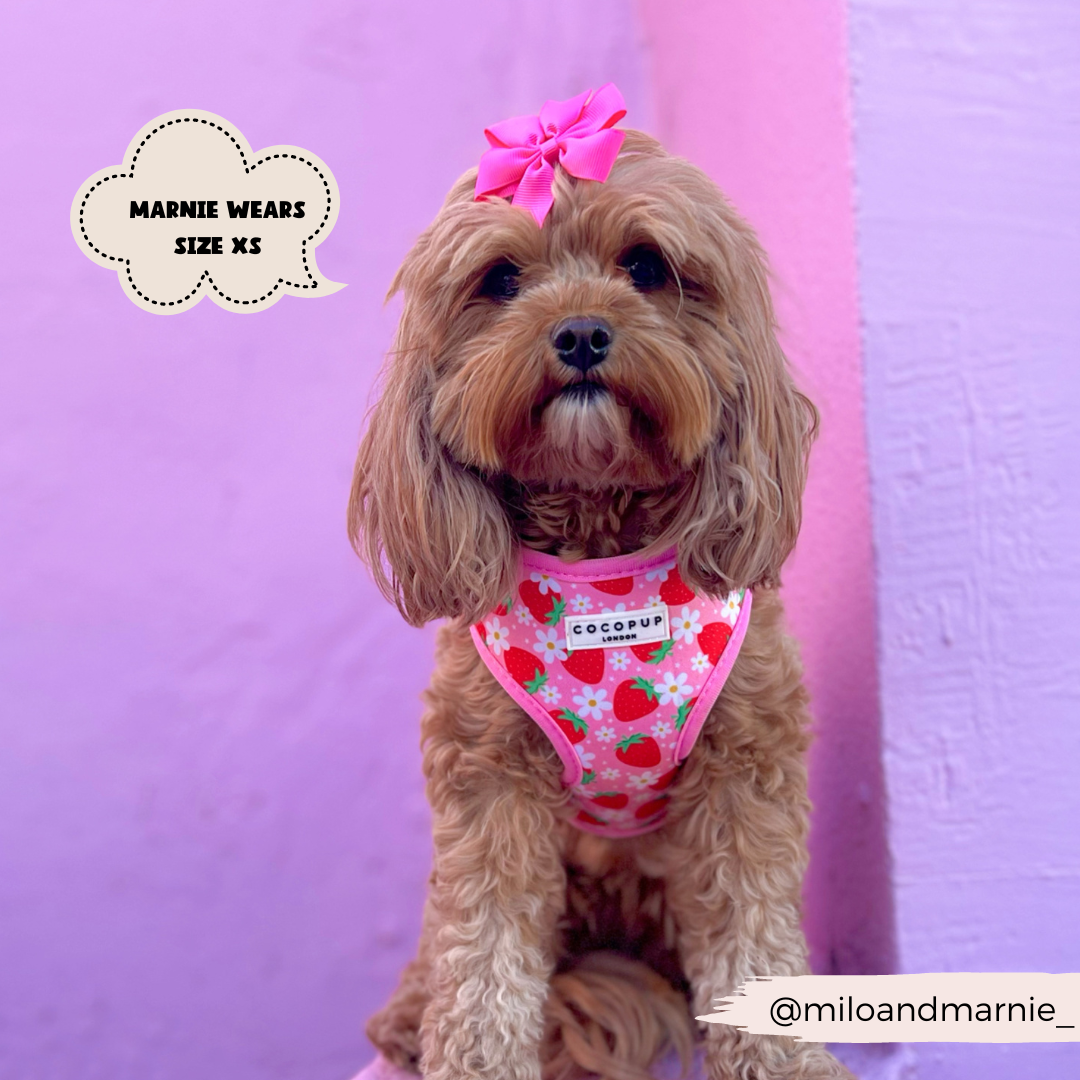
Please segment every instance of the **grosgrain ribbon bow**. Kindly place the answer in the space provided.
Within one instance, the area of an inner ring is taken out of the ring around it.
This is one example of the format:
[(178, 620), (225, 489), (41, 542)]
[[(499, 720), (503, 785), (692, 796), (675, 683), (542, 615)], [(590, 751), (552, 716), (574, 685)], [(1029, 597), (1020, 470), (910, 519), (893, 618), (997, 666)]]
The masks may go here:
[(509, 197), (514, 205), (529, 210), (541, 226), (553, 203), (554, 166), (558, 164), (573, 176), (603, 182), (608, 176), (624, 138), (624, 132), (612, 128), (626, 113), (624, 99), (612, 82), (595, 91), (590, 90), (566, 101), (547, 101), (538, 115), (511, 118), (486, 129), (484, 133), (491, 147), (480, 159), (474, 199), (479, 200), (487, 196)]

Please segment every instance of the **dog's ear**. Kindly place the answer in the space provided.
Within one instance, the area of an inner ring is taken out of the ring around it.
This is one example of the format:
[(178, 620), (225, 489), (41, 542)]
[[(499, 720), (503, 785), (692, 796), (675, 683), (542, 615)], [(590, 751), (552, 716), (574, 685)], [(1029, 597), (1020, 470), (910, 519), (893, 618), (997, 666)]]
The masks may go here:
[(431, 306), (409, 290), (409, 278), (425, 255), (419, 244), (396, 277), (391, 294), (404, 284), (405, 304), (394, 347), (383, 372), (383, 394), (372, 412), (358, 452), (348, 510), (349, 536), (358, 554), (368, 565), (379, 588), (414, 626), (442, 617), (476, 620), (497, 606), (515, 587), (516, 549), (510, 524), (498, 499), (479, 477), (456, 462), (433, 434), (430, 412), (435, 383), (435, 351), (438, 347)]
[(722, 319), (731, 357), (731, 377), (722, 389), (719, 435), (698, 464), (685, 515), (680, 550), (681, 571), (691, 584), (713, 594), (732, 588), (777, 586), (781, 567), (798, 538), (809, 448), (817, 432), (819, 416), (814, 406), (795, 386), (785, 357), (778, 343), (765, 259), (748, 226), (731, 216), (725, 244), (727, 257), (715, 283), (721, 297)]

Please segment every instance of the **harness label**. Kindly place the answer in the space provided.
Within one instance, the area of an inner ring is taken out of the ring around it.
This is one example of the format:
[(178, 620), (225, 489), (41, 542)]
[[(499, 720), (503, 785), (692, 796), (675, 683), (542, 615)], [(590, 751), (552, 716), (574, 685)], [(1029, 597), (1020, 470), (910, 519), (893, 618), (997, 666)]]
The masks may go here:
[(670, 637), (668, 606), (661, 604), (657, 606), (638, 610), (590, 615), (568, 615), (564, 619), (566, 646), (568, 652), (578, 649), (612, 648), (627, 644), (663, 642)]

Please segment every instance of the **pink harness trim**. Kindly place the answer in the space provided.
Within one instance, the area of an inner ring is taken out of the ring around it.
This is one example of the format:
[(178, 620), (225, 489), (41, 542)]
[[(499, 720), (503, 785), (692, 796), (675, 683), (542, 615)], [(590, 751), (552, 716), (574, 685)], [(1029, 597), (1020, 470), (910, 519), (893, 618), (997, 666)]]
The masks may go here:
[[(669, 796), (665, 793), (691, 749), (736, 660), (748, 627), (752, 598), (749, 589), (714, 600), (696, 595), (678, 576), (675, 548), (648, 557), (634, 555), (566, 563), (556, 557), (526, 550), (522, 554), (516, 594), (470, 629), (480, 657), (510, 696), (549, 737), (563, 765), (562, 778), (579, 810), (573, 823), (583, 830), (610, 837), (630, 837), (651, 831), (662, 825)], [(567, 648), (567, 638), (591, 629), (595, 637), (601, 626), (624, 631), (620, 640), (597, 647)], [(624, 633), (631, 624), (652, 623), (664, 608), (669, 615), (668, 636), (633, 642), (634, 633)]]

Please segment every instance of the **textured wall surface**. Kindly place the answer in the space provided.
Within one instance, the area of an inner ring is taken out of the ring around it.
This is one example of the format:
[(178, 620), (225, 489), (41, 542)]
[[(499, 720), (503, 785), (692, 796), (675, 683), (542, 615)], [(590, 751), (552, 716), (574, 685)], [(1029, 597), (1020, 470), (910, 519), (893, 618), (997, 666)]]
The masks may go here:
[(844, 4), (840, 0), (797, 6), (782, 0), (734, 0), (721, 4), (697, 0), (673, 6), (660, 0), (646, 0), (643, 7), (655, 87), (658, 132), (671, 148), (703, 166), (755, 227), (770, 258), (783, 344), (801, 383), (822, 412), (822, 433), (813, 451), (802, 533), (794, 556), (785, 573), (785, 596), (792, 628), (802, 642), (818, 735), (811, 759), (811, 791), (815, 804), (805, 920), (818, 972), (876, 973), (891, 970), (891, 917), (885, 848), (874, 645), (874, 589), (857, 301)]
[[(381, 301), (396, 265), (456, 177), (480, 155), (484, 124), (614, 78), (638, 119), (648, 118), (639, 50), (627, 2), (351, 3), (224, 5), (197, 0), (182, 7), (131, 3), (10, 5), (0, 37), (4, 232), (9, 258), (0, 293), (0, 947), (0, 1077), (38, 1080), (343, 1079), (367, 1059), (361, 1022), (386, 996), (416, 939), (430, 848), (417, 745), (418, 694), (430, 668), (430, 634), (410, 630), (375, 593), (344, 539), (344, 506), (360, 419), (394, 320)], [(133, 133), (156, 114), (182, 106), (214, 110), (238, 125), (255, 148), (288, 141), (311, 149), (332, 166), (343, 194), (340, 220), (318, 257), (327, 276), (350, 286), (326, 300), (287, 300), (249, 319), (206, 304), (172, 319), (143, 313), (125, 299), (113, 275), (83, 258), (69, 233), (69, 202), (85, 176), (120, 159)]]
[[(851, 23), (861, 267), (875, 535), (878, 556), (883, 713), (899, 957), (901, 970), (1080, 971), (1080, 724), (1080, 502), (1076, 495), (1080, 447), (1080, 235), (1080, 9), (1070, 0), (967, 2), (960, 0), (852, 0)], [(1080, 1076), (1080, 1045), (1052, 1046), (918, 1046), (910, 1048), (920, 1080), (1011, 1080), (1023, 1076)]]

